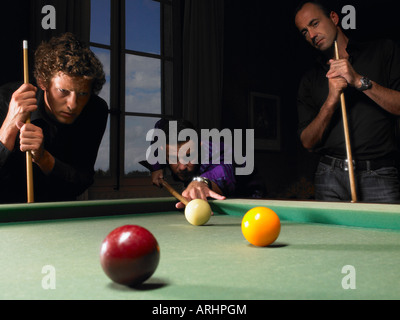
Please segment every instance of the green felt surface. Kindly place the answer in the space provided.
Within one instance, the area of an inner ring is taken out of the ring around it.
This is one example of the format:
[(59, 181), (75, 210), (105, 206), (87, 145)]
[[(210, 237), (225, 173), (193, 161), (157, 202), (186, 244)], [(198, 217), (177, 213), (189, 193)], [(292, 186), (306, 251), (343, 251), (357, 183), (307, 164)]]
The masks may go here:
[(241, 216), (250, 209), (256, 206), (265, 206), (275, 211), (281, 219), (286, 220), (300, 222), (308, 222), (348, 226), (372, 228), (400, 230), (400, 205), (396, 204), (378, 204), (356, 203), (328, 202), (301, 201), (263, 200), (231, 199), (233, 200), (215, 201), (214, 206), (219, 212), (228, 214)]
[[(2, 270), (0, 274), (0, 299), (152, 299), (156, 300), (185, 299), (400, 299), (400, 232), (363, 228), (345, 227), (315, 223), (301, 223), (290, 221), (282, 221), (282, 230), (279, 239), (270, 247), (260, 248), (249, 245), (242, 235), (240, 227), (241, 215), (214, 215), (206, 226), (195, 227), (188, 224), (181, 213), (168, 212), (153, 214), (139, 214), (109, 217), (13, 223), (0, 223), (0, 239), (1, 243), (0, 258)], [(125, 224), (137, 224), (147, 228), (155, 235), (160, 245), (161, 255), (160, 263), (153, 277), (138, 288), (132, 289), (112, 283), (102, 271), (99, 261), (99, 251), (102, 240), (112, 229)], [(50, 264), (56, 269), (56, 289), (42, 289), (42, 267)], [(354, 266), (356, 273), (356, 289), (343, 289), (342, 280), (344, 276), (341, 269), (346, 265)]]
[[(372, 228), (400, 230), (400, 205), (386, 204), (349, 203), (302, 201), (264, 200), (229, 199), (221, 201), (210, 201), (212, 207), (215, 212), (232, 215), (243, 216), (245, 212), (256, 206), (265, 206), (275, 210), (282, 220), (340, 225), (348, 226)], [(169, 197), (161, 198), (145, 198), (116, 200), (82, 201), (50, 203), (42, 203), (20, 204), (0, 205), (0, 223), (43, 220), (115, 215), (175, 210), (176, 199)]]
[(6, 204), (0, 205), (0, 223), (55, 219), (76, 218), (98, 216), (143, 213), (162, 211), (174, 210), (176, 201), (173, 197), (163, 197), (161, 198), (142, 198), (128, 199), (106, 200), (77, 201), (65, 202), (33, 203), (11, 204)]

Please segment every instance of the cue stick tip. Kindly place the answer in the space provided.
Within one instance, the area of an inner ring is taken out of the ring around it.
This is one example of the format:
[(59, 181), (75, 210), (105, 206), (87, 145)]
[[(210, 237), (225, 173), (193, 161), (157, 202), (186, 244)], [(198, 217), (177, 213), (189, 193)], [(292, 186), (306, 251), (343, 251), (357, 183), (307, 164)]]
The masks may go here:
[(28, 41), (27, 40), (23, 40), (23, 49), (28, 49)]

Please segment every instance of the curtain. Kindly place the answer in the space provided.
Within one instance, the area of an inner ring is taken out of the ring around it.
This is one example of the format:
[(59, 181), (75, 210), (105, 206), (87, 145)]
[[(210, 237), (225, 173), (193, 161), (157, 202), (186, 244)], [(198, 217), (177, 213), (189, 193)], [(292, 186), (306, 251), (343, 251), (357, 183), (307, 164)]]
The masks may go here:
[(224, 0), (185, 0), (183, 32), (183, 118), (190, 121), (199, 129), (210, 129), (215, 128), (219, 129), (221, 125), (222, 95), (223, 63), (223, 36)]
[[(31, 26), (30, 31), (30, 48), (35, 49), (43, 41), (47, 41), (52, 37), (67, 32), (73, 32), (81, 41), (89, 43), (90, 37), (90, 0), (29, 0), (31, 6), (30, 10), (31, 14), (31, 18), (30, 22)], [(47, 13), (42, 13), (42, 8), (47, 5), (50, 5), (54, 7), (56, 12), (56, 29), (44, 29), (42, 26), (42, 20), (46, 17)]]

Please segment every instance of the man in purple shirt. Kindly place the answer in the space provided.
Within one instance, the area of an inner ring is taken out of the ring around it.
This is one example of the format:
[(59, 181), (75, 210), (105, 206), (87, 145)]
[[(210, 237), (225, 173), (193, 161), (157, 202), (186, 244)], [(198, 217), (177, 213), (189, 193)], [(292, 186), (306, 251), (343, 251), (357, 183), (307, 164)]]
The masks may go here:
[[(160, 129), (164, 132), (167, 139), (166, 144), (166, 160), (168, 164), (155, 164), (151, 166), (152, 176), (152, 183), (161, 188), (160, 180), (164, 178), (164, 168), (168, 165), (175, 180), (179, 180), (183, 182), (186, 189), (182, 192), (182, 196), (190, 200), (201, 198), (205, 200), (209, 198), (220, 200), (224, 199), (235, 194), (236, 186), (236, 178), (234, 172), (234, 165), (229, 161), (224, 162), (224, 146), (216, 146), (209, 141), (201, 142), (197, 149), (193, 140), (188, 139), (185, 141), (177, 141), (177, 144), (173, 143), (169, 143), (169, 120), (161, 119), (156, 123), (155, 128)], [(178, 158), (179, 149), (187, 150), (186, 157), (195, 159), (200, 154), (208, 153), (209, 157), (209, 161), (197, 163), (194, 161), (185, 162)], [(175, 135), (185, 129), (194, 129), (193, 125), (189, 122), (184, 120), (177, 120), (177, 131)], [(184, 208), (183, 204), (179, 202), (176, 208)], [(212, 161), (218, 156), (219, 161)], [(172, 156), (176, 161), (171, 162)], [(189, 152), (196, 153), (198, 154), (189, 154)]]

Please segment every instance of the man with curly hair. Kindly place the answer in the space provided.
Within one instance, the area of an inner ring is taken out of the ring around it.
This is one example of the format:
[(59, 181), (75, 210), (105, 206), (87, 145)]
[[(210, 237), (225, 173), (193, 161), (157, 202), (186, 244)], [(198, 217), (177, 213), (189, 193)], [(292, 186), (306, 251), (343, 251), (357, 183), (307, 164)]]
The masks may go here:
[[(26, 189), (25, 152), (30, 151), (32, 155), (34, 182), (35, 202), (58, 201), (66, 201), (73, 200), (87, 189), (93, 182), (95, 161), (106, 125), (108, 114), (108, 107), (105, 101), (97, 95), (106, 81), (102, 65), (90, 49), (79, 41), (70, 32), (53, 38), (49, 42), (43, 43), (36, 49), (34, 71), (37, 87), (32, 84), (8, 84), (0, 88), (0, 203), (26, 202)], [(25, 123), (30, 114), (31, 123)]]

